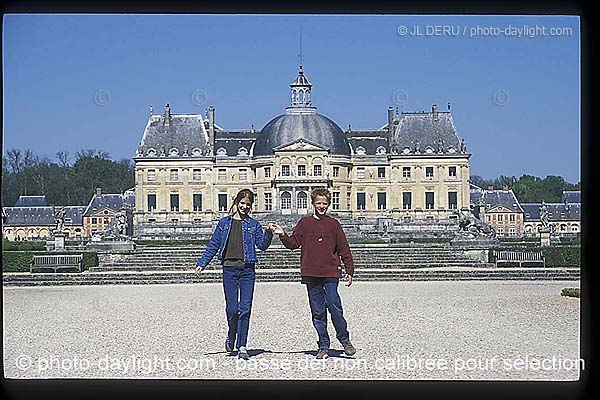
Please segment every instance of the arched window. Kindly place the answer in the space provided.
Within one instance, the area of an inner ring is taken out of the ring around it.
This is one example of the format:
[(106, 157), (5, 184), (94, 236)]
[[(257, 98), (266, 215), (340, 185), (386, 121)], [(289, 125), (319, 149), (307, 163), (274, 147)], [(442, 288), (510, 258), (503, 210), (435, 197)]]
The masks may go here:
[(362, 146), (360, 146), (356, 148), (356, 154), (361, 155), (367, 154), (366, 153), (366, 151), (364, 147)]
[(376, 154), (378, 155), (382, 155), (386, 154), (387, 151), (385, 147), (381, 146), (379, 146), (376, 150)]
[(176, 148), (171, 148), (169, 151), (169, 156), (177, 156), (179, 154), (179, 150)]
[(281, 196), (281, 206), (282, 210), (287, 209), (291, 209), (291, 195), (290, 193), (286, 191), (287, 192), (283, 192)]
[(227, 154), (227, 150), (223, 147), (221, 147), (218, 149), (216, 154), (219, 156), (226, 156)]
[(308, 207), (307, 194), (304, 192), (298, 192), (297, 197), (297, 208), (300, 209), (307, 209)]
[(240, 156), (247, 156), (248, 154), (248, 150), (244, 147), (240, 147), (238, 150), (237, 155)]

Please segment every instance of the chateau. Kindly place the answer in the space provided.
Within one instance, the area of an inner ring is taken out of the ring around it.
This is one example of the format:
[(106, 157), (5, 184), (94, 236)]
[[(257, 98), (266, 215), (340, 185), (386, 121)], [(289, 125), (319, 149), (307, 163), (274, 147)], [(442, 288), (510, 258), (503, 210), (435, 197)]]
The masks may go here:
[(404, 112), (395, 116), (392, 107), (387, 108), (387, 122), (377, 129), (363, 131), (343, 130), (333, 121), (318, 112), (311, 99), (312, 86), (301, 65), (296, 79), (290, 83), (291, 101), (284, 113), (275, 117), (260, 130), (229, 130), (216, 123), (214, 106), (210, 106), (205, 117), (199, 114), (174, 114), (167, 103), (162, 115), (150, 115), (135, 157), (135, 199), (134, 224), (139, 231), (175, 225), (193, 227), (198, 224), (218, 219), (228, 211), (235, 195), (241, 188), (249, 188), (257, 195), (252, 214), (259, 217), (271, 214), (298, 216), (311, 212), (310, 191), (317, 187), (327, 187), (333, 193), (331, 212), (343, 217), (358, 219), (373, 219), (383, 215), (397, 220), (452, 219), (452, 209), (469, 210), (470, 199), (469, 174), (469, 153), (455, 126), (450, 111), (440, 111), (434, 104), (429, 112)]

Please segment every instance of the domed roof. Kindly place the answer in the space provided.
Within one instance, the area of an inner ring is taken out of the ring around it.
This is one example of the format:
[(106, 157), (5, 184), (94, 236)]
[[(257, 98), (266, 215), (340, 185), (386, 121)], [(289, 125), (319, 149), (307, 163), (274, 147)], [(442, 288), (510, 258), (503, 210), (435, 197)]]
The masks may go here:
[(303, 72), (300, 64), (297, 78), (290, 84), (291, 92), (291, 105), (287, 107), (285, 114), (276, 117), (266, 124), (257, 136), (253, 153), (256, 156), (273, 154), (273, 148), (295, 142), (299, 139), (304, 139), (329, 149), (330, 154), (343, 155), (350, 155), (350, 149), (345, 134), (337, 124), (328, 118), (317, 113), (315, 108), (311, 103), (311, 89), (312, 85)]
[(273, 154), (273, 148), (293, 142), (299, 139), (304, 139), (323, 146), (330, 150), (330, 154), (343, 155), (350, 155), (350, 151), (345, 134), (337, 124), (328, 118), (315, 112), (302, 113), (288, 112), (284, 114), (276, 117), (266, 124), (257, 136), (253, 154), (256, 156)]

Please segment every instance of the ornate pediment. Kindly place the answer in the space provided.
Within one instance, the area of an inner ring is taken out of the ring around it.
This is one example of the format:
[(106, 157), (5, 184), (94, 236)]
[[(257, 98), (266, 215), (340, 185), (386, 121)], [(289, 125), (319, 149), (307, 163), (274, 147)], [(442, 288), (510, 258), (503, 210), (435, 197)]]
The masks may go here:
[(296, 141), (273, 148), (274, 151), (305, 151), (309, 152), (316, 151), (329, 151), (329, 149), (323, 146), (305, 139), (298, 139)]

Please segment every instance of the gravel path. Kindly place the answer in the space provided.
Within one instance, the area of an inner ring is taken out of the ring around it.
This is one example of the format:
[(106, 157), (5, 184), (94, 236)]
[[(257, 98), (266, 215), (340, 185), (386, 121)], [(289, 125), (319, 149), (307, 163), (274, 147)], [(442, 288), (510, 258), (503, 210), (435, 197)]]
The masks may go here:
[(560, 296), (562, 287), (580, 287), (577, 281), (513, 281), (403, 282), (357, 282), (350, 288), (339, 286), (352, 340), (358, 351), (352, 358), (344, 355), (329, 322), (332, 341), (331, 358), (321, 361), (314, 358), (317, 337), (311, 322), (305, 287), (298, 283), (256, 283), (248, 346), (251, 359), (245, 362), (227, 354), (223, 347), (226, 330), (222, 284), (122, 285), (67, 287), (4, 287), (4, 369), (6, 378), (77, 378), (298, 379), (490, 380), (577, 380), (580, 374), (579, 347), (580, 299)]

